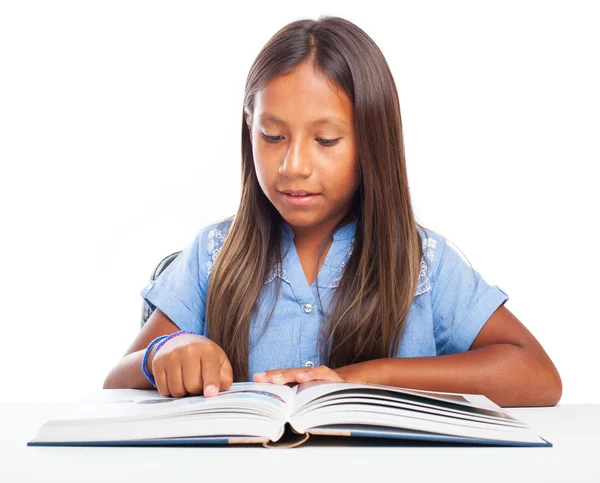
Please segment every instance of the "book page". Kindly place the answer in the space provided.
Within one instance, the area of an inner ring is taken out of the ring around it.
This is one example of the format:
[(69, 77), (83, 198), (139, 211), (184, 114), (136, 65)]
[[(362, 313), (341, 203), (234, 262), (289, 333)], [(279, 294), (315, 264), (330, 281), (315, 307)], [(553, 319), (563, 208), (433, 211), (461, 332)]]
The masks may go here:
[(296, 393), (294, 397), (293, 412), (299, 408), (325, 395), (348, 390), (368, 390), (375, 391), (379, 390), (393, 393), (397, 393), (400, 398), (403, 394), (412, 395), (426, 398), (430, 400), (433, 405), (438, 401), (470, 407), (475, 407), (488, 410), (494, 410), (503, 411), (501, 408), (483, 395), (466, 395), (452, 393), (420, 390), (373, 384), (343, 383), (337, 383), (326, 381), (310, 381), (296, 386)]
[(225, 391), (222, 391), (218, 394), (229, 394), (239, 392), (243, 392), (253, 394), (260, 394), (275, 398), (287, 404), (293, 400), (295, 389), (286, 385), (269, 383), (243, 382), (232, 383), (231, 388)]
[(103, 389), (92, 393), (80, 401), (61, 407), (40, 429), (34, 441), (44, 442), (128, 441), (149, 439), (218, 437), (229, 441), (229, 437), (258, 437), (276, 441), (283, 435), (289, 409), (286, 400), (290, 400), (293, 389), (285, 385), (253, 383), (235, 383), (229, 388), (212, 397), (197, 396), (171, 397), (162, 396), (156, 389)]
[(234, 410), (239, 413), (259, 414), (278, 420), (284, 420), (289, 412), (287, 401), (291, 400), (293, 389), (287, 386), (267, 383), (250, 383), (235, 383), (227, 390), (222, 391), (215, 396), (205, 397), (201, 395), (180, 397), (165, 397), (156, 390), (132, 389), (103, 389), (95, 392), (78, 402), (72, 404), (58, 412), (54, 419), (87, 420), (110, 419), (153, 419), (159, 417), (192, 413), (213, 413)]
[(524, 424), (511, 416), (494, 410), (488, 411), (478, 408), (468, 408), (461, 406), (448, 407), (446, 403), (441, 408), (438, 404), (432, 404), (422, 397), (417, 400), (413, 398), (407, 399), (407, 395), (391, 397), (383, 392), (364, 394), (364, 391), (344, 391), (342, 396), (338, 393), (323, 396), (299, 408), (297, 412), (290, 415), (290, 421), (303, 416), (309, 412), (313, 412), (328, 408), (332, 410), (346, 410), (349, 404), (359, 404), (362, 411), (369, 412), (376, 406), (390, 409), (395, 408), (403, 408), (413, 411), (417, 414), (422, 412), (441, 415), (459, 420), (464, 419), (496, 424), (522, 427)]
[(204, 398), (204, 396), (186, 396), (178, 398), (163, 396), (155, 389), (104, 389), (92, 393), (79, 402), (86, 403), (91, 402), (95, 403), (114, 402), (132, 402), (142, 404), (150, 404), (153, 402), (162, 402), (177, 401), (194, 397), (201, 397), (209, 400), (225, 394), (230, 394), (238, 392), (247, 392), (267, 396), (278, 400), (285, 403), (289, 402), (293, 397), (294, 389), (284, 385), (273, 384), (269, 383), (241, 382), (236, 382), (227, 390), (221, 390), (218, 395), (208, 398)]

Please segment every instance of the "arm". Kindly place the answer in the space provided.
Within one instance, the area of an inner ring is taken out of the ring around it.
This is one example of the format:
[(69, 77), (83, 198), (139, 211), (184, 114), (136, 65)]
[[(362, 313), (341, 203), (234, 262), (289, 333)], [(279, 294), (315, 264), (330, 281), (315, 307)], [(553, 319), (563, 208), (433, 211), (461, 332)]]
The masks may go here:
[[(141, 365), (146, 349), (152, 340), (161, 335), (170, 334), (180, 331), (179, 327), (172, 322), (160, 309), (156, 308), (148, 319), (123, 357), (112, 369), (107, 376), (104, 382), (103, 389), (129, 388), (144, 389), (154, 389), (154, 387), (142, 372)], [(157, 343), (151, 351), (146, 362), (146, 368), (150, 374), (154, 377), (152, 370), (152, 363), (156, 350)]]
[(500, 406), (552, 406), (557, 404), (562, 394), (562, 381), (556, 368), (540, 344), (527, 329), (503, 304), (490, 317), (467, 352), (428, 357), (406, 358), (385, 358), (349, 365), (335, 370), (347, 382), (362, 382), (417, 389), (470, 394), (483, 394)]
[(558, 371), (537, 340), (505, 306), (501, 305), (490, 317), (482, 328), (468, 351), (439, 356), (407, 358), (384, 358), (348, 365), (334, 370), (323, 365), (312, 368), (273, 369), (253, 376), (256, 382), (270, 382), (284, 384), (291, 382), (307, 382), (311, 380), (326, 380), (336, 382), (368, 383), (416, 389), (469, 394), (483, 394), (500, 406), (551, 406), (557, 404), (562, 394), (562, 383)]

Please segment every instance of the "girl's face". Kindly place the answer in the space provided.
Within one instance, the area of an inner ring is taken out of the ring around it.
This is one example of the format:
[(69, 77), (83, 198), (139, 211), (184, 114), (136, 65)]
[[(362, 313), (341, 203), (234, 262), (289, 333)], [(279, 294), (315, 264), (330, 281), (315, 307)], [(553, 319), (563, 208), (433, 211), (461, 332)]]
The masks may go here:
[[(262, 190), (281, 215), (294, 229), (296, 235), (307, 233), (317, 227), (327, 231), (345, 217), (351, 206), (351, 200), (358, 186), (358, 165), (355, 153), (355, 139), (353, 129), (353, 105), (341, 88), (337, 88), (329, 80), (313, 71), (309, 64), (301, 64), (292, 73), (272, 79), (255, 97), (253, 123), (249, 127), (256, 173)], [(293, 204), (282, 192), (291, 190), (302, 190), (318, 194), (300, 205)]]

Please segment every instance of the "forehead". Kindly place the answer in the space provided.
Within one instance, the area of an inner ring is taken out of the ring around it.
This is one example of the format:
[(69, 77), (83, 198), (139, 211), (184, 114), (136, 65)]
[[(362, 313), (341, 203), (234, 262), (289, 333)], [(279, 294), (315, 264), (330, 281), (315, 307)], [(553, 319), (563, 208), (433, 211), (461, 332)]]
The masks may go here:
[(255, 117), (261, 121), (282, 124), (322, 124), (329, 123), (345, 127), (351, 127), (353, 118), (353, 108), (352, 103), (342, 88), (323, 75), (306, 66), (301, 66), (288, 74), (277, 76), (269, 82), (256, 94), (254, 108)]

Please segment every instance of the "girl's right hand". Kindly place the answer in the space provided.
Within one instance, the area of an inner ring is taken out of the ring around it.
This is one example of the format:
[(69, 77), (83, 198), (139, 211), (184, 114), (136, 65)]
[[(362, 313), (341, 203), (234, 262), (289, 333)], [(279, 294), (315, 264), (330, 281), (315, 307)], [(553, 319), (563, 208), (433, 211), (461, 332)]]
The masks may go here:
[(191, 395), (203, 395), (208, 397), (217, 395), (220, 390), (226, 390), (230, 388), (233, 382), (232, 367), (229, 360), (221, 347), (208, 338), (193, 334), (183, 334), (172, 338), (163, 345), (157, 353), (153, 347), (154, 357), (149, 361), (158, 391), (164, 396), (181, 397)]

